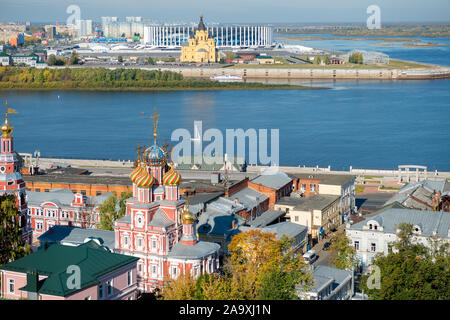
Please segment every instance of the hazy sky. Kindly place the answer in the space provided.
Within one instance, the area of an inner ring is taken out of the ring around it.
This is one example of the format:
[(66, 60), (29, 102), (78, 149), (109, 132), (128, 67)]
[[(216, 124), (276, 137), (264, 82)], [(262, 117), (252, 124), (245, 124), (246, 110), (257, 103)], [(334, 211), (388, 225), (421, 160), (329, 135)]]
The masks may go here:
[(204, 13), (205, 21), (229, 23), (237, 22), (260, 23), (302, 23), (355, 22), (362, 23), (366, 21), (368, 16), (366, 10), (369, 5), (378, 5), (381, 10), (381, 22), (450, 22), (450, 0), (444, 0), (279, 0), (1, 0), (0, 21), (60, 22), (64, 23), (69, 15), (65, 12), (67, 7), (72, 4), (78, 5), (81, 9), (81, 18), (99, 21), (101, 16), (117, 16), (121, 18), (127, 16), (140, 16), (160, 22), (184, 22), (197, 21), (200, 13)]

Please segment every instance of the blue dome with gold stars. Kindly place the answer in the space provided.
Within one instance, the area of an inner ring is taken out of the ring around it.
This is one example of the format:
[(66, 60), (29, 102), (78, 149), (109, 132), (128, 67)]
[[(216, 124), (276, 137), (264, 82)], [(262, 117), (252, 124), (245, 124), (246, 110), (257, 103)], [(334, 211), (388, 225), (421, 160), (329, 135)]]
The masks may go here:
[(167, 160), (167, 156), (163, 148), (160, 147), (156, 144), (154, 144), (148, 148), (144, 151), (144, 161), (145, 161), (147, 165), (154, 166), (162, 166), (166, 164)]

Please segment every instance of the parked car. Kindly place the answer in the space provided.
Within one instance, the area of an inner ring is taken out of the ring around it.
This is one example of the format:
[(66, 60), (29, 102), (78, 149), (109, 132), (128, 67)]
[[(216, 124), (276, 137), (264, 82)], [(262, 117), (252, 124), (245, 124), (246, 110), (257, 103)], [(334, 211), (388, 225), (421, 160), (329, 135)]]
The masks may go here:
[(318, 256), (316, 254), (315, 250), (310, 250), (303, 254), (303, 257), (306, 263), (311, 264), (315, 262), (318, 258)]
[(331, 246), (332, 242), (328, 241), (330, 242), (325, 242), (323, 246), (323, 250), (325, 251), (329, 250), (330, 246)]

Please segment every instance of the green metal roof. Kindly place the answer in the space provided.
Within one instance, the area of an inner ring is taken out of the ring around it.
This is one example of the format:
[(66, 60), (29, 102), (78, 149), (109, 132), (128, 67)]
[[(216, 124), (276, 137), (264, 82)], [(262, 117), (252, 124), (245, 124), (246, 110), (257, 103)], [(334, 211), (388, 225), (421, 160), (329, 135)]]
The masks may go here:
[[(80, 290), (100, 283), (97, 278), (123, 266), (136, 262), (139, 258), (109, 252), (104, 248), (93, 241), (90, 241), (75, 247), (56, 244), (50, 246), (46, 249), (42, 249), (22, 258), (9, 263), (0, 267), (0, 269), (24, 273), (31, 273), (36, 272), (40, 275), (47, 276), (46, 279), (39, 281), (39, 285), (36, 286), (31, 283), (27, 283), (27, 285), (20, 290), (35, 292), (36, 289), (40, 294), (45, 294), (57, 296), (66, 296), (74, 293)], [(69, 289), (67, 286), (67, 281), (74, 271), (67, 273), (67, 268), (72, 265), (78, 266), (80, 269), (81, 281), (79, 289)]]

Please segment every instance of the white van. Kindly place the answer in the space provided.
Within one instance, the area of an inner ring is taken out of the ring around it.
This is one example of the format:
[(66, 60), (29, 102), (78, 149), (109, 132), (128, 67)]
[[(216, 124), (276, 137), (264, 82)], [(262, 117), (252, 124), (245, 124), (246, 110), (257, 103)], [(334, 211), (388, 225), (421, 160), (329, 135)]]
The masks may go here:
[(315, 250), (308, 250), (303, 256), (304, 259), (306, 263), (311, 264), (315, 262), (318, 258), (318, 256), (316, 254)]

